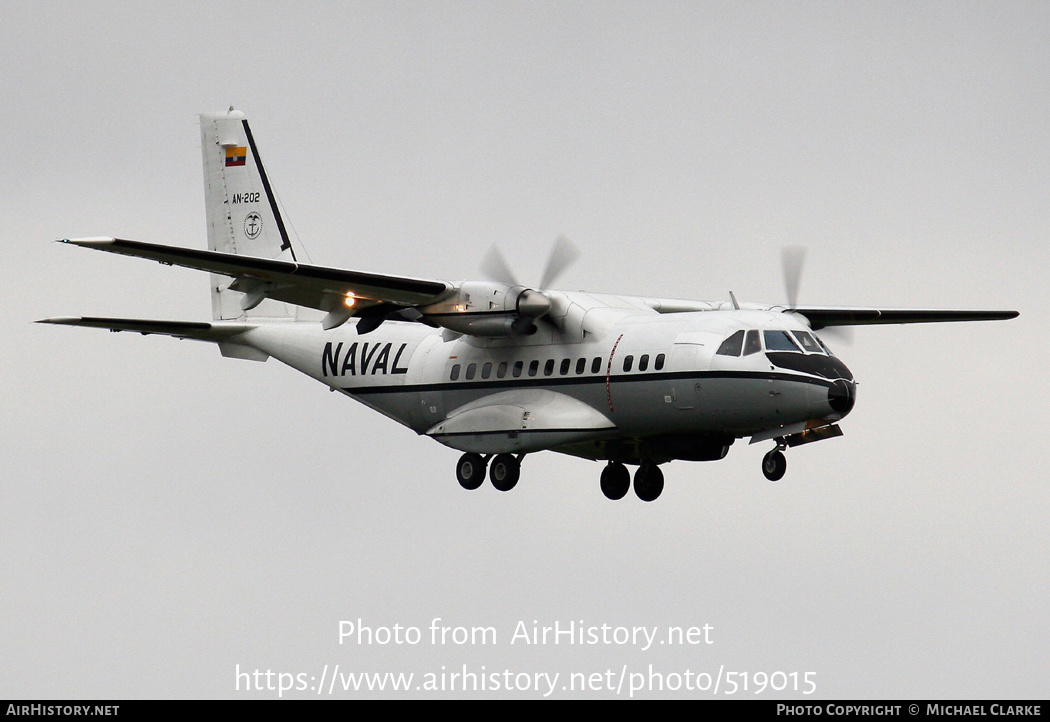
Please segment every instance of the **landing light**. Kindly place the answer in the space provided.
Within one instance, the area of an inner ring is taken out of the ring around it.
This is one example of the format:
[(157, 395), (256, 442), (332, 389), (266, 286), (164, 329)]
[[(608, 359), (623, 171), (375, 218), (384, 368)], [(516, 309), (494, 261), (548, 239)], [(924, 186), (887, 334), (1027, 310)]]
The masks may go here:
[(347, 292), (345, 296), (344, 302), (347, 307), (353, 307), (356, 302), (356, 298), (353, 292)]

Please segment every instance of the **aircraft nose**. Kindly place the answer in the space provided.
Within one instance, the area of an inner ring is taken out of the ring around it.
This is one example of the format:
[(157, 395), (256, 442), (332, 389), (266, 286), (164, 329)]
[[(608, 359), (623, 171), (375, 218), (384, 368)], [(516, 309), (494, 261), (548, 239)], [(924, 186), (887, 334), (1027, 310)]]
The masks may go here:
[(828, 390), (828, 402), (832, 409), (840, 414), (844, 417), (851, 411), (855, 403), (856, 397), (856, 386), (855, 382), (842, 379), (837, 379)]

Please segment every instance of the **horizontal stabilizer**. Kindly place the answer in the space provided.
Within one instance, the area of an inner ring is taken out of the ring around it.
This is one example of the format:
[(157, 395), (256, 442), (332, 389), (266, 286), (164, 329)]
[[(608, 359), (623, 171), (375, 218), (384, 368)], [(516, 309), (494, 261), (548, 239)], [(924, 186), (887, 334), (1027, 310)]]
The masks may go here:
[(224, 341), (255, 327), (255, 324), (233, 323), (216, 323), (93, 317), (59, 317), (40, 320), (36, 323), (42, 323), (107, 329), (114, 332), (128, 331), (148, 335), (154, 334), (205, 341), (219, 342)]

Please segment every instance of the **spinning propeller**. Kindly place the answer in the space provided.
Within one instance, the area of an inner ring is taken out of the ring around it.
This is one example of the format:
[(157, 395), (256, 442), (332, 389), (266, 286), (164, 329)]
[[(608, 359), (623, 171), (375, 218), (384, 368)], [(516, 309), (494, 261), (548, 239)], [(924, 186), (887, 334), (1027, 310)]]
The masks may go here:
[[(798, 245), (782, 247), (781, 254), (782, 271), (788, 308), (792, 310), (797, 308), (801, 276), (807, 251), (806, 247)], [(851, 344), (853, 339), (852, 327), (839, 326), (837, 327), (827, 327), (821, 330), (821, 335), (833, 337), (847, 344)]]
[[(540, 284), (540, 289), (548, 289), (579, 257), (580, 253), (574, 244), (563, 235), (559, 235), (549, 254), (547, 262)], [(480, 269), (489, 280), (500, 282), (512, 286), (521, 286), (506, 261), (498, 246), (493, 245), (481, 260)]]
[(575, 245), (563, 235), (559, 235), (549, 254), (545, 268), (538, 289), (524, 286), (518, 281), (498, 246), (493, 245), (481, 260), (480, 269), (488, 279), (508, 286), (508, 296), (517, 293), (512, 306), (521, 317), (515, 329), (516, 333), (529, 333), (533, 329), (530, 321), (545, 317), (552, 309), (552, 299), (547, 290), (581, 255)]

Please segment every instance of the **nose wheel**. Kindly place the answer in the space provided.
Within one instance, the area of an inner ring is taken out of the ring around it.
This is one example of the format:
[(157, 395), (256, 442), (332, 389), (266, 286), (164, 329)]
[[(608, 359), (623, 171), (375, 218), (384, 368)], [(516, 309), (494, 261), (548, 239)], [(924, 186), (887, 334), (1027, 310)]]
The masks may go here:
[(762, 469), (763, 473), (768, 480), (772, 482), (779, 481), (786, 473), (787, 464), (785, 456), (782, 452), (779, 446), (765, 455), (762, 462)]

